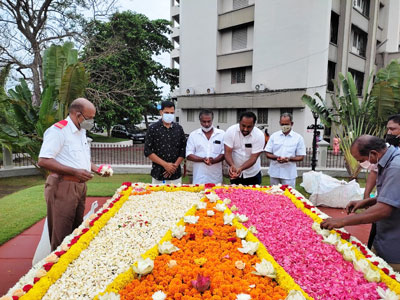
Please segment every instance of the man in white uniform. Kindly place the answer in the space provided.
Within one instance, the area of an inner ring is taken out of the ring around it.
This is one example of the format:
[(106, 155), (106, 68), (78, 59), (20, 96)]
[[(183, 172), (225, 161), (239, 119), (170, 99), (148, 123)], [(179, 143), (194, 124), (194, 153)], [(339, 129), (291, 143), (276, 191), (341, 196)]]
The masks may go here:
[(231, 180), (231, 184), (255, 185), (261, 183), (261, 165), (259, 156), (263, 150), (265, 143), (265, 138), (263, 132), (259, 129), (255, 127), (257, 116), (252, 112), (246, 111), (241, 114), (239, 120), (239, 124), (232, 125), (226, 132), (224, 137), (225, 151), (225, 159), (229, 166), (229, 173)]
[(223, 141), (224, 131), (213, 127), (213, 112), (209, 110), (202, 110), (199, 115), (199, 117), (201, 128), (195, 130), (190, 134), (187, 142), (186, 151), (187, 160), (193, 161), (193, 184), (218, 183), (222, 183), (222, 162), (224, 158), (224, 146)]
[(94, 172), (100, 175), (97, 171), (97, 166), (91, 163), (90, 148), (86, 138), (86, 130), (90, 130), (93, 127), (96, 110), (93, 104), (86, 99), (82, 98), (78, 98), (71, 103), (69, 110), (69, 116), (64, 120), (60, 121), (49, 128), (45, 132), (43, 142), (39, 156), (39, 166), (48, 170), (51, 172), (46, 181), (45, 188), (45, 197), (47, 205), (47, 210), (48, 226), (52, 251), (56, 249), (63, 239), (82, 223), (84, 213), (86, 193), (86, 181), (90, 180), (93, 176), (91, 172)]
[(296, 162), (303, 160), (306, 154), (306, 150), (303, 137), (292, 130), (293, 122), (293, 116), (289, 113), (283, 113), (280, 118), (280, 122), (281, 130), (272, 134), (265, 148), (267, 158), (271, 160), (269, 169), (270, 181), (270, 185), (282, 184), (286, 184), (295, 188), (297, 173)]

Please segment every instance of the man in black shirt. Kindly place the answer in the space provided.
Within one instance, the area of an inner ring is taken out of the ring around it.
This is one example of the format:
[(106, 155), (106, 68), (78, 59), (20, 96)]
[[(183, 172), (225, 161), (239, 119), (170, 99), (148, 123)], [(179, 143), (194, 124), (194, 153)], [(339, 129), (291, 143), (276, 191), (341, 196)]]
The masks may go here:
[(146, 135), (144, 154), (153, 162), (152, 165), (151, 175), (153, 184), (160, 184), (181, 183), (181, 169), (180, 165), (185, 157), (186, 141), (183, 129), (180, 125), (174, 122), (175, 106), (173, 102), (167, 101), (162, 101), (160, 113), (162, 119), (150, 126)]

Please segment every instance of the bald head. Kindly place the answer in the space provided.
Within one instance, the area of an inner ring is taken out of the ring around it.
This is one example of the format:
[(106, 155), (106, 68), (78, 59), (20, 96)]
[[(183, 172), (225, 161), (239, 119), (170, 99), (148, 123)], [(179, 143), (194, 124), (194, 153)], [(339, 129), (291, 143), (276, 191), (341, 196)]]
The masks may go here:
[(72, 112), (81, 112), (87, 110), (96, 110), (94, 105), (88, 100), (84, 98), (77, 98), (70, 104), (69, 111)]
[(370, 154), (373, 153), (375, 157), (379, 154), (379, 156), (383, 155), (382, 153), (386, 152), (387, 147), (384, 139), (369, 135), (362, 135), (355, 140), (352, 144), (350, 149), (352, 155), (357, 161), (362, 162), (369, 159)]

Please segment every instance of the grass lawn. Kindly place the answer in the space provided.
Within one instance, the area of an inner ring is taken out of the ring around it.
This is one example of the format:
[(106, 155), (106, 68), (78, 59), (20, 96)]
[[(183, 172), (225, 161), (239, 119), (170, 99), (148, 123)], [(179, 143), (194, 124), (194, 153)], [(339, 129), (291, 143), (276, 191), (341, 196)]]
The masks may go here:
[[(40, 176), (30, 176), (26, 177), (0, 178), (0, 187), (1, 191), (5, 187), (19, 191), (0, 198), (0, 245), (17, 235), (37, 222), (46, 216), (46, 206), (44, 198), (44, 184), (45, 180)], [(88, 182), (88, 189), (87, 196), (92, 197), (100, 196), (111, 197), (117, 188), (125, 181), (150, 183), (151, 179), (150, 175), (140, 174), (116, 174), (109, 178), (104, 178), (96, 176), (92, 180)], [(296, 183), (296, 189), (308, 198), (309, 195), (300, 184), (303, 178), (299, 177)], [(269, 185), (269, 177), (264, 176), (262, 179), (262, 185)], [(363, 188), (365, 185), (365, 180), (360, 178), (359, 183)], [(183, 183), (188, 183), (190, 179), (186, 176), (183, 180)], [(224, 183), (229, 184), (229, 178), (224, 178)]]
[(124, 141), (128, 141), (129, 139), (118, 138), (114, 137), (109, 137), (101, 135), (91, 133), (90, 132), (89, 137), (93, 139), (93, 142), (108, 143), (114, 143)]

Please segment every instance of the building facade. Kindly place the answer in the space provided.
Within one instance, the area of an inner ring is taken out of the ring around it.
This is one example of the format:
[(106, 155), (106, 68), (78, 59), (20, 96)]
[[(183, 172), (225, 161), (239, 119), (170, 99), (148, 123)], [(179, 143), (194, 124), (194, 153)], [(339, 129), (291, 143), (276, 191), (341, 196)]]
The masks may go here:
[(311, 111), (300, 101), (303, 94), (313, 95), (317, 92), (323, 97), (328, 97), (333, 89), (332, 79), (337, 79), (339, 73), (351, 72), (354, 78), (360, 95), (371, 72), (384, 65), (397, 55), (399, 48), (400, 18), (400, 2), (396, 0), (304, 0), (300, 1), (286, 0), (188, 0), (182, 1), (170, 0), (173, 31), (171, 35), (175, 48), (171, 53), (171, 66), (179, 68), (180, 76), (180, 87), (171, 95), (178, 100), (178, 120), (188, 134), (198, 127), (198, 114), (201, 109), (208, 108), (214, 110), (214, 125), (224, 129), (237, 122), (239, 114), (246, 110), (253, 111), (258, 117), (258, 128), (267, 128), (270, 133), (279, 130), (279, 115), (284, 112), (292, 112), (294, 119), (294, 130), (303, 135), (308, 147), (312, 145), (312, 133), (305, 128), (314, 122)]

